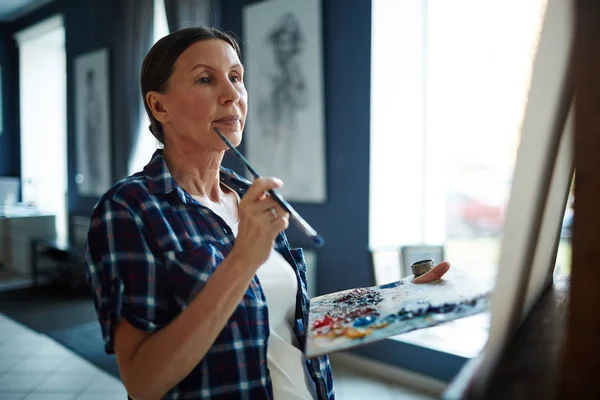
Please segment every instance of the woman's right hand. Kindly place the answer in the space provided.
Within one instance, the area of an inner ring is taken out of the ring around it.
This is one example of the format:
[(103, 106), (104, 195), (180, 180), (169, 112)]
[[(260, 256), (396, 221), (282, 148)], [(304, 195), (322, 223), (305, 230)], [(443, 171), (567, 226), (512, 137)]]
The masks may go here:
[(281, 187), (283, 182), (276, 178), (261, 178), (255, 180), (242, 199), (239, 205), (239, 220), (238, 235), (232, 250), (232, 255), (237, 258), (243, 259), (245, 264), (257, 269), (267, 260), (274, 245), (274, 241), (278, 234), (289, 226), (289, 215), (274, 199), (267, 195), (267, 191)]

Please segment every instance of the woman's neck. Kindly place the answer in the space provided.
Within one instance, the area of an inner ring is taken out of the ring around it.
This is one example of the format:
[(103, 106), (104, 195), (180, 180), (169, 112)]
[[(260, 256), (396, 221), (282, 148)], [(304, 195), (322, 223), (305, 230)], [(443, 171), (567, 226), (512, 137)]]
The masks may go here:
[(171, 174), (177, 183), (185, 190), (192, 195), (207, 197), (212, 201), (219, 202), (223, 196), (223, 192), (220, 187), (220, 167), (224, 152), (217, 150), (210, 150), (198, 151), (198, 149), (188, 150), (171, 146), (165, 146), (163, 152), (163, 156)]

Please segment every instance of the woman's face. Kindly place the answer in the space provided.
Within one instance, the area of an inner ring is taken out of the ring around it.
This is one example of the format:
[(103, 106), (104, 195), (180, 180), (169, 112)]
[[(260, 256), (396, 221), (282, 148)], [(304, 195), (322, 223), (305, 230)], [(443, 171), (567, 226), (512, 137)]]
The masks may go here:
[(217, 39), (197, 41), (182, 53), (176, 62), (165, 93), (148, 92), (147, 98), (157, 118), (163, 124), (166, 141), (177, 145), (192, 146), (211, 149), (228, 150), (227, 146), (214, 131), (215, 127), (236, 146), (240, 144), (247, 111), (247, 94), (243, 81), (244, 69), (235, 51), (227, 42)]

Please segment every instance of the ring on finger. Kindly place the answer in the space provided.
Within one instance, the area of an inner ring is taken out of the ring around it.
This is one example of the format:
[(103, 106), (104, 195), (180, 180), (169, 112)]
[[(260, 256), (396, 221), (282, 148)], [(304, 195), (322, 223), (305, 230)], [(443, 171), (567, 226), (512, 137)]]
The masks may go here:
[(274, 218), (278, 218), (278, 214), (275, 209), (275, 208), (272, 207), (268, 209)]

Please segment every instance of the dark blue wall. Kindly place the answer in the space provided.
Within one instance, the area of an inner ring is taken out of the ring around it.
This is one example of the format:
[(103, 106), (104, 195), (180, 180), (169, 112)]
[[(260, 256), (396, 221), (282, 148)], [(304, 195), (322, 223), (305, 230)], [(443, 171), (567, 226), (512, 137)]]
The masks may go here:
[(0, 136), (0, 176), (20, 176), (20, 161), (19, 144), (18, 121), (18, 76), (13, 75), (17, 67), (17, 60), (18, 54), (15, 43), (12, 39), (12, 33), (9, 24), (0, 24), (0, 65), (2, 73), (1, 80), (2, 111), (3, 119), (3, 132)]
[[(327, 202), (321, 205), (293, 204), (296, 209), (326, 240), (325, 248), (317, 249), (318, 263), (318, 293), (322, 294), (349, 288), (374, 284), (368, 247), (369, 163), (371, 23), (371, 1), (325, 0), (322, 4), (325, 100), (327, 175)], [(242, 6), (258, 2), (250, 0), (227, 0), (222, 3), (221, 16), (222, 28), (233, 32), (242, 39), (242, 51), (243, 45)], [(313, 246), (299, 232), (292, 228), (287, 232), (291, 242), (303, 247)]]

